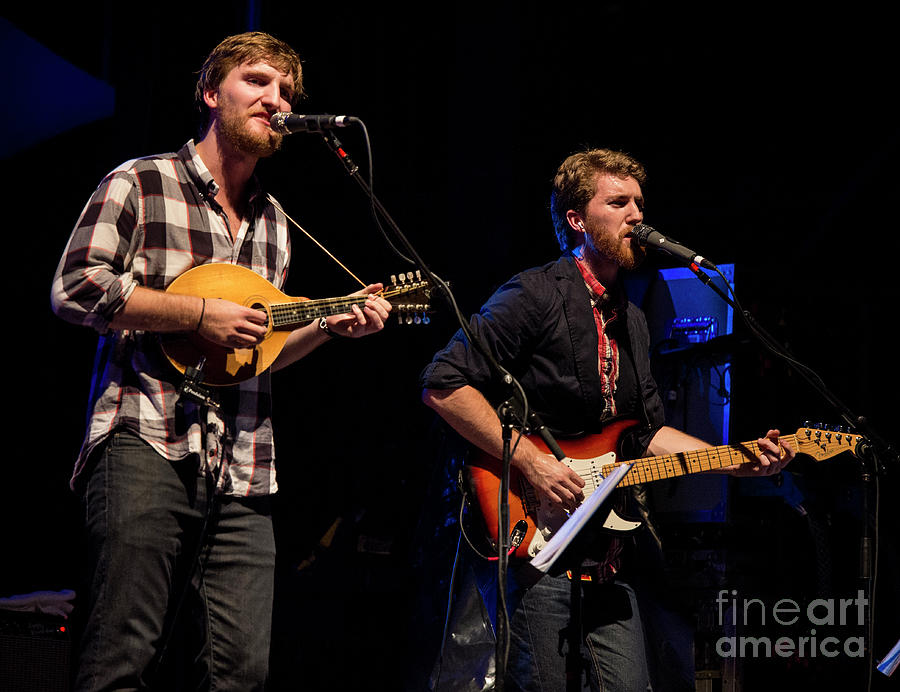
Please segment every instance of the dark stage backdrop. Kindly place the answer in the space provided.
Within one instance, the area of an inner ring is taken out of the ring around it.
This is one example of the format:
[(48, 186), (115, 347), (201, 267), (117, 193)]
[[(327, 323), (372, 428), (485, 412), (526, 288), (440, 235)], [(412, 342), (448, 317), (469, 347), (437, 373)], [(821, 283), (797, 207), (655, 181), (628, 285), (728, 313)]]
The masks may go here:
[[(81, 436), (95, 336), (56, 319), (49, 310), (50, 281), (67, 236), (87, 198), (106, 171), (134, 156), (176, 149), (194, 134), (192, 95), (196, 69), (223, 36), (256, 27), (284, 38), (303, 55), (307, 98), (297, 112), (351, 114), (363, 119), (371, 136), (375, 192), (432, 269), (453, 284), (462, 312), (471, 313), (514, 271), (551, 260), (558, 253), (547, 213), (549, 181), (562, 157), (586, 145), (625, 149), (644, 161), (649, 171), (646, 222), (719, 263), (733, 263), (741, 304), (802, 362), (814, 368), (837, 396), (890, 440), (897, 440), (896, 296), (898, 119), (891, 95), (896, 63), (887, 15), (862, 3), (831, 10), (751, 3), (740, 5), (633, 2), (416, 5), (380, 3), (162, 2), (132, 8), (109, 2), (53, 9), (24, 3), (3, 13), (8, 75), (5, 102), (3, 206), (8, 217), (7, 437), (2, 595), (77, 586), (79, 505), (66, 486)], [(280, 564), (273, 667), (278, 687), (420, 689), (432, 661), (455, 526), (439, 527), (447, 503), (432, 417), (419, 401), (418, 373), (456, 329), (448, 311), (440, 310), (427, 327), (393, 326), (365, 342), (330, 344), (276, 379), (276, 419), (281, 485), (278, 513)], [(296, 134), (258, 172), (286, 209), (366, 282), (410, 267), (394, 255), (370, 219), (367, 201), (319, 137)], [(785, 365), (751, 345), (734, 362), (731, 440), (753, 439), (773, 425), (791, 433), (806, 420), (839, 423), (838, 413)], [(841, 457), (825, 471), (800, 461), (795, 466), (827, 508), (844, 573), (855, 571), (857, 464)], [(317, 298), (355, 291), (357, 284), (297, 232), (288, 293)], [(758, 584), (801, 584), (808, 566), (791, 559), (795, 528), (766, 509), (758, 525), (773, 538)], [(899, 637), (896, 548), (884, 551), (878, 655)], [(53, 60), (17, 48), (24, 35), (88, 77), (83, 87)], [(896, 521), (897, 479), (887, 478), (882, 493), (885, 534)], [(366, 170), (368, 154), (358, 128), (339, 133), (350, 155)], [(93, 121), (74, 120), (88, 105), (101, 112)], [(646, 272), (671, 265), (654, 256)], [(40, 119), (40, 133), (20, 125)]]

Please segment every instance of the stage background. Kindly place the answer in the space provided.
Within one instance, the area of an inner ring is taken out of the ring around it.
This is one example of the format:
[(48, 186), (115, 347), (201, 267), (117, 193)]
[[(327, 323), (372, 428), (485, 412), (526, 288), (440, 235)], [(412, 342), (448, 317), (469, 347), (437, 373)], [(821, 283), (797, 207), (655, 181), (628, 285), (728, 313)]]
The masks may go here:
[[(4, 53), (11, 71), (4, 100), (4, 203), (8, 244), (8, 309), (6, 498), (2, 510), (5, 549), (0, 595), (77, 587), (79, 512), (66, 483), (81, 438), (95, 336), (55, 318), (49, 308), (50, 281), (74, 221), (102, 175), (127, 158), (177, 149), (194, 133), (192, 91), (200, 61), (223, 36), (252, 28), (267, 30), (294, 45), (304, 58), (306, 99), (297, 112), (351, 114), (364, 120), (372, 142), (375, 192), (432, 269), (451, 283), (462, 311), (469, 315), (509, 275), (558, 255), (547, 211), (549, 181), (564, 156), (587, 145), (626, 149), (648, 168), (646, 222), (719, 263), (734, 263), (739, 298), (746, 309), (802, 362), (816, 370), (836, 395), (890, 440), (897, 440), (896, 304), (898, 119), (892, 97), (897, 62), (886, 12), (861, 3), (829, 9), (762, 3), (737, 5), (634, 2), (417, 5), (162, 2), (135, 9), (108, 2), (52, 9), (34, 3), (3, 11)], [(418, 374), (456, 329), (448, 311), (439, 309), (427, 327), (397, 326), (363, 342), (330, 344), (276, 379), (276, 419), (281, 485), (278, 507), (280, 563), (273, 664), (276, 689), (419, 689), (434, 662), (454, 527), (435, 525), (443, 485), (432, 414), (419, 402)], [(380, 281), (409, 266), (394, 256), (370, 219), (367, 201), (319, 137), (296, 135), (258, 171), (266, 186), (299, 221), (365, 281)], [(783, 364), (751, 345), (733, 362), (731, 440), (754, 439), (772, 425), (791, 433), (806, 420), (839, 423), (837, 413)], [(808, 530), (778, 498), (749, 501), (747, 535), (764, 535), (746, 592), (806, 596)], [(799, 459), (794, 469), (823, 509), (832, 556), (829, 576), (854, 591), (859, 488), (856, 463), (843, 457), (818, 468)], [(303, 236), (294, 232), (289, 294), (318, 297), (348, 294), (358, 286)], [(883, 554), (876, 654), (883, 655), (897, 638), (896, 478), (886, 478), (882, 490), (884, 535), (895, 540)], [(836, 670), (818, 662), (785, 678), (828, 685)], [(348, 152), (365, 170), (368, 156), (359, 129), (339, 133)], [(645, 272), (672, 265), (654, 256)]]

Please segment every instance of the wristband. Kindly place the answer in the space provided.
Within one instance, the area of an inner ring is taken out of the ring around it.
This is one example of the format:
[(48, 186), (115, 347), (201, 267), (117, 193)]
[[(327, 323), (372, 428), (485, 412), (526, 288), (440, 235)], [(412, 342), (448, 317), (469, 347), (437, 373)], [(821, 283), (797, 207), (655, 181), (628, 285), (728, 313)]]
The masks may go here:
[(205, 314), (205, 305), (206, 303), (205, 298), (202, 298), (202, 304), (201, 313), (194, 331), (199, 331), (203, 318)]
[(330, 337), (339, 338), (343, 336), (333, 331), (328, 327), (327, 322), (325, 317), (321, 317), (318, 324), (320, 330), (326, 333)]

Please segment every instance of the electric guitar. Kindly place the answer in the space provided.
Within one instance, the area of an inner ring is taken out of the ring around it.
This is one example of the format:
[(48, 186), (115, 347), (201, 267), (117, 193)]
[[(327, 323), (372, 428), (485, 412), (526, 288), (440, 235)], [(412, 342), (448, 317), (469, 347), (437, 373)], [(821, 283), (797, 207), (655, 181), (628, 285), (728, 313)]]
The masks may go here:
[[(757, 459), (759, 450), (756, 441), (638, 459), (633, 461), (617, 461), (616, 451), (624, 432), (638, 423), (634, 420), (620, 419), (609, 424), (600, 433), (558, 442), (567, 458), (562, 461), (585, 480), (583, 492), (587, 498), (606, 476), (618, 466), (632, 462), (633, 466), (619, 483), (620, 487), (714, 470)], [(509, 501), (510, 527), (522, 520), (528, 525), (524, 538), (512, 553), (510, 557), (529, 559), (535, 556), (569, 517), (564, 511), (542, 499), (517, 468), (511, 466), (509, 485), (511, 497)], [(484, 520), (486, 530), (493, 545), (497, 546), (501, 461), (476, 449), (464, 470), (476, 510)], [(797, 452), (808, 455), (819, 462), (847, 451), (854, 453), (864, 438), (858, 435), (806, 427), (780, 438)], [(624, 533), (638, 528), (642, 522), (626, 520), (611, 510), (602, 527), (613, 532)], [(529, 439), (546, 454), (551, 453), (540, 437), (528, 435)]]
[[(304, 324), (321, 317), (349, 312), (354, 304), (365, 305), (366, 296), (346, 296), (314, 300), (287, 296), (262, 276), (245, 267), (226, 263), (211, 263), (194, 267), (177, 277), (165, 291), (169, 293), (215, 299), (224, 299), (266, 312), (268, 332), (261, 343), (252, 348), (240, 349), (224, 347), (213, 343), (195, 333), (162, 334), (160, 340), (163, 352), (174, 367), (182, 373), (203, 363), (203, 384), (215, 386), (233, 385), (260, 374), (270, 367), (281, 351), (291, 331)], [(392, 302), (392, 313), (404, 324), (429, 323), (431, 289), (428, 282), (421, 279), (419, 274), (407, 273), (391, 277), (391, 284), (379, 295), (386, 299), (402, 296), (402, 302)]]

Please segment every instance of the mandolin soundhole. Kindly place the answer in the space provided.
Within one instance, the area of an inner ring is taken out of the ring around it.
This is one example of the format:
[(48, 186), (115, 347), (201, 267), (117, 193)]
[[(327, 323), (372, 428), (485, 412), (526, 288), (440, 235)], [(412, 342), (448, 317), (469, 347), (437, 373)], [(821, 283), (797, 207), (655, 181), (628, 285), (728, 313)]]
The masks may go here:
[(270, 333), (272, 329), (272, 319), (270, 306), (266, 302), (261, 302), (255, 297), (251, 297), (245, 304), (246, 306), (264, 313), (266, 314), (264, 325)]

